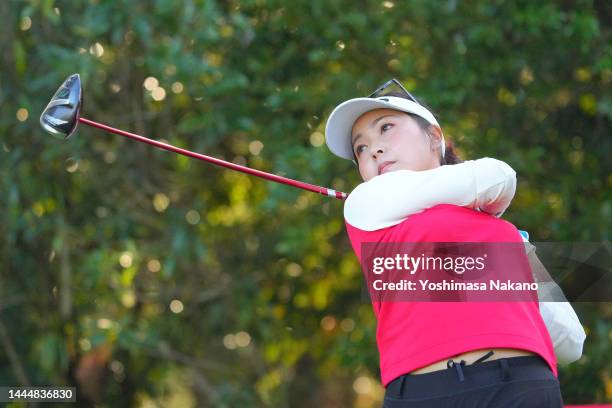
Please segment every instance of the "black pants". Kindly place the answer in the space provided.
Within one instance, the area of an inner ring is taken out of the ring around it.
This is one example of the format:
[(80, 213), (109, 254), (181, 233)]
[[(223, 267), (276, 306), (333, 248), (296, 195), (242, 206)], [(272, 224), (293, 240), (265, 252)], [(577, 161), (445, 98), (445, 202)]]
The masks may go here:
[(401, 376), (391, 382), (387, 387), (383, 408), (470, 407), (500, 407), (504, 408), (515, 407), (563, 407), (563, 402), (558, 381), (544, 360), (536, 356), (520, 356), (483, 362), (466, 366), (464, 361), (458, 364), (449, 359), (447, 369), (423, 374)]

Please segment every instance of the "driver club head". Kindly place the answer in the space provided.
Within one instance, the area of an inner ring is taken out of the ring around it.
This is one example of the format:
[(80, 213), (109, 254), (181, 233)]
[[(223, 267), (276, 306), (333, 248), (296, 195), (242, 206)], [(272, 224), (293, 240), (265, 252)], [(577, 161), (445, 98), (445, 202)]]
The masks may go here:
[(41, 126), (49, 133), (53, 136), (63, 140), (67, 139), (76, 131), (82, 103), (82, 88), (79, 74), (72, 74), (66, 79), (58, 89), (42, 113), (40, 119)]

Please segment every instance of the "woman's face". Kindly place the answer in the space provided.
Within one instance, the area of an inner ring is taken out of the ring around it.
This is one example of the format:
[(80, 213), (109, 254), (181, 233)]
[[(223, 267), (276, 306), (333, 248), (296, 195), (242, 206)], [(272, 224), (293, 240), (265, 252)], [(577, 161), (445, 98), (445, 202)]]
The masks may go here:
[(363, 180), (367, 181), (380, 174), (403, 169), (417, 171), (427, 170), (440, 166), (439, 157), (439, 134), (436, 128), (431, 127), (434, 140), (430, 140), (430, 138), (414, 119), (404, 112), (388, 109), (378, 109), (367, 112), (357, 119), (353, 125), (351, 139), (353, 150), (356, 156), (360, 174)]

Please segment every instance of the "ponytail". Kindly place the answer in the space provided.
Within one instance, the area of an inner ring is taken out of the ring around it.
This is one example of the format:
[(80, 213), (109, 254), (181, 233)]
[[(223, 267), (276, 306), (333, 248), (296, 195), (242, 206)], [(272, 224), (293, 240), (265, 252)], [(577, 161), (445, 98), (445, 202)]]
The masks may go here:
[(463, 161), (458, 155), (455, 149), (455, 146), (452, 140), (447, 140), (445, 147), (445, 153), (444, 158), (441, 159), (441, 165), (450, 165), (457, 164), (463, 162)]

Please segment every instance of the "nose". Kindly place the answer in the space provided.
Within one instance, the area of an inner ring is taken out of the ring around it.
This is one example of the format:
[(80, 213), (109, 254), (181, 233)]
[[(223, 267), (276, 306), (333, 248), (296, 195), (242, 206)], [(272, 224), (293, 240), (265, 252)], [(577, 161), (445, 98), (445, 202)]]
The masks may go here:
[(372, 156), (375, 160), (376, 159), (382, 155), (384, 153), (385, 149), (382, 145), (375, 145), (377, 146), (372, 146)]

